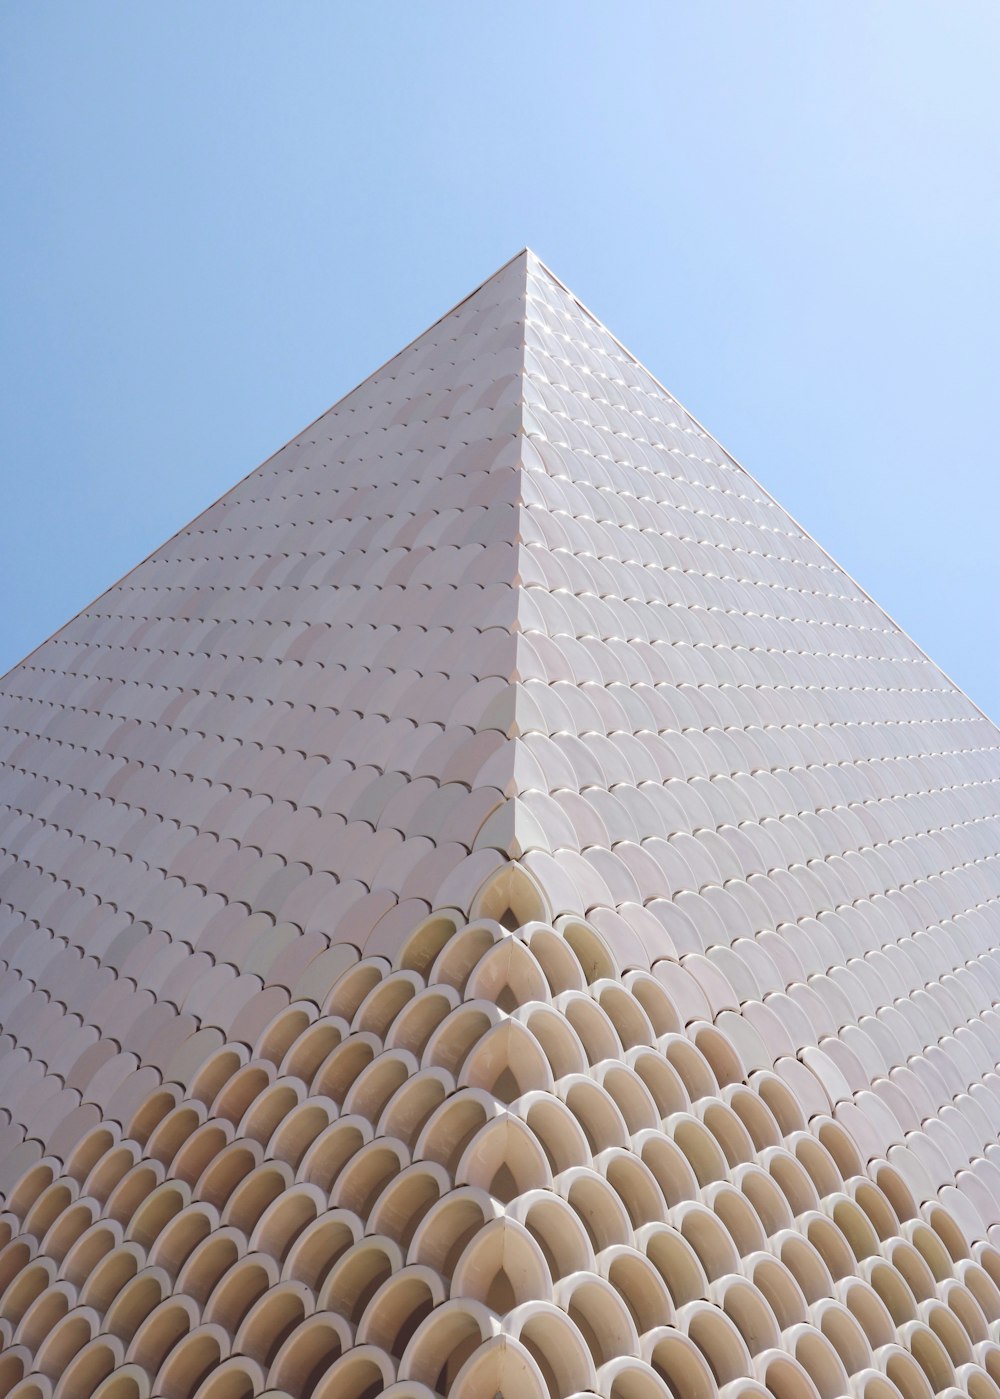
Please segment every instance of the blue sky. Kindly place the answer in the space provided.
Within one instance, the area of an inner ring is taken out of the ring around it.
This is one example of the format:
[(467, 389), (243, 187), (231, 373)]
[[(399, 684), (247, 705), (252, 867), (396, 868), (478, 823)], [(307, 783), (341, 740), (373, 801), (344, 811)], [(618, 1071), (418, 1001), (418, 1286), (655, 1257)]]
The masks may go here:
[(171, 4), (8, 0), (0, 12), (0, 176), (7, 206), (0, 227), (3, 504), (0, 520), (0, 669), (8, 667), (527, 243), (987, 711), (1000, 719), (997, 378), (1000, 356), (1000, 9), (995, 0), (704, 0), (632, 0), (632, 4), (371, 0), (362, 6), (303, 0), (171, 0)]

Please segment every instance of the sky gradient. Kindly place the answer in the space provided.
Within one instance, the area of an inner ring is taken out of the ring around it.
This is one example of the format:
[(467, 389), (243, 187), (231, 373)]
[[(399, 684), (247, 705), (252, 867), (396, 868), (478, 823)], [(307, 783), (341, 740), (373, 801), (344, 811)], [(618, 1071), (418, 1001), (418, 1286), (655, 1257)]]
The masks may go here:
[(527, 243), (989, 715), (1000, 719), (998, 479), (995, 419), (1000, 341), (1000, 9), (993, 0), (848, 0), (844, 3), (638, 0), (623, 10), (592, 2), (312, 4), (312, 0), (153, 4), (8, 0), (0, 12), (0, 174), (7, 204), (0, 230), (3, 509), (0, 513), (0, 671), (9, 667)]

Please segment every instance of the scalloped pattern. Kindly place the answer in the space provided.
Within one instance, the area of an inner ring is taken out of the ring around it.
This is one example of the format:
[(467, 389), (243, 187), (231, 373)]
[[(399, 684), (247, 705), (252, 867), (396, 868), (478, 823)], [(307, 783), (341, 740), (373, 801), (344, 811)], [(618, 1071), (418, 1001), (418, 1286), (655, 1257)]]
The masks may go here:
[[(1000, 1371), (1000, 1252), (987, 1242), (968, 1248), (958, 1222), (938, 1200), (919, 1201), (889, 1161), (865, 1162), (847, 1130), (826, 1112), (810, 1112), (776, 1073), (748, 1068), (721, 1029), (684, 1011), (669, 962), (623, 974), (594, 926), (567, 916), (508, 929), (485, 914), (463, 925), (457, 912), (443, 909), (415, 928), (396, 959), (350, 957), (322, 1003), (297, 999), (278, 1013), (251, 1048), (234, 1042), (214, 1051), (185, 1086), (169, 1083), (150, 1096), (124, 1134), (112, 1123), (91, 1129), (65, 1163), (46, 1157), (18, 1181), (0, 1225), (1, 1392), (17, 1398), (217, 1399), (264, 1394), (299, 1399), (432, 1399), (563, 1399), (588, 1393), (623, 1399), (857, 1395), (859, 1399), (914, 1399), (934, 1393), (995, 1399)], [(489, 886), (477, 904), (496, 913), (505, 896)]]
[(522, 254), (26, 659), (0, 684), (0, 1118), (0, 1188), (9, 1200), (0, 1392), (25, 1399), (405, 1396), (749, 1394), (996, 1399), (1000, 1124), (999, 731), (530, 253)]

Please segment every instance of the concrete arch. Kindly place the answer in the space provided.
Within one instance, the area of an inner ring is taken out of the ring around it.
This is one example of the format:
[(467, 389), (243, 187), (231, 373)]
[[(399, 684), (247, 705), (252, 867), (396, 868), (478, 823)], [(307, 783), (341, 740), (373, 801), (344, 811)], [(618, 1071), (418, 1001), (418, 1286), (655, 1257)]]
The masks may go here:
[(245, 1355), (267, 1371), (285, 1339), (315, 1308), (313, 1294), (301, 1282), (283, 1281), (272, 1286), (253, 1303), (235, 1333), (232, 1349), (235, 1354)]
[(461, 1002), (459, 994), (454, 988), (446, 984), (438, 984), (419, 991), (400, 1011), (387, 1030), (385, 1037), (386, 1048), (403, 1048), (422, 1060), (429, 1041), (442, 1022), (452, 1013)]
[(289, 1111), (275, 1126), (272, 1135), (265, 1142), (265, 1154), (289, 1165), (293, 1172), (297, 1171), (305, 1154), (320, 1135), (338, 1115), (337, 1105), (332, 1100), (317, 1096), (311, 1096), (293, 1106)]
[(541, 885), (522, 864), (508, 863), (487, 879), (477, 892), (472, 902), (470, 916), (474, 919), (491, 919), (506, 926), (510, 924), (517, 928), (534, 921), (547, 922), (551, 921), (552, 911)]
[(208, 1291), (202, 1310), (203, 1321), (219, 1325), (230, 1335), (236, 1335), (251, 1309), (280, 1278), (276, 1261), (267, 1254), (247, 1254), (241, 1249), (236, 1259), (212, 1285), (208, 1269), (198, 1291)]
[(631, 1240), (633, 1231), (627, 1210), (610, 1184), (592, 1168), (575, 1167), (561, 1173), (554, 1182), (557, 1191), (570, 1205), (582, 1223), (595, 1254), (613, 1244), (626, 1243)]
[(700, 1192), (700, 1199), (720, 1220), (732, 1239), (737, 1252), (741, 1258), (766, 1247), (767, 1235), (758, 1215), (744, 1194), (728, 1181), (720, 1181), (713, 1184)]
[(440, 1276), (431, 1269), (421, 1265), (408, 1265), (383, 1282), (368, 1302), (357, 1329), (357, 1344), (374, 1344), (399, 1361), (412, 1334), (430, 1312), (445, 1301), (446, 1293)]
[(611, 1362), (601, 1368), (598, 1374), (598, 1392), (613, 1399), (675, 1399), (676, 1392), (666, 1382), (648, 1363), (627, 1355)]
[(139, 1365), (127, 1364), (117, 1369), (102, 1382), (94, 1392), (93, 1399), (149, 1399), (151, 1381), (149, 1376)]
[(319, 1308), (335, 1311), (356, 1326), (360, 1321), (367, 1303), (374, 1291), (404, 1266), (403, 1253), (394, 1241), (384, 1236), (365, 1235), (345, 1252), (329, 1270), (318, 1294)]
[(567, 917), (556, 919), (556, 928), (571, 948), (579, 963), (584, 979), (588, 985), (598, 980), (617, 977), (618, 971), (614, 957), (600, 934), (590, 925), (578, 919)]
[(497, 941), (504, 938), (505, 932), (499, 923), (485, 918), (480, 918), (456, 931), (452, 937), (443, 945), (426, 976), (428, 986), (440, 984), (448, 985), (461, 994), (464, 1002), (466, 984), (475, 966)]
[(787, 1199), (771, 1175), (754, 1162), (735, 1168), (731, 1173), (732, 1182), (748, 1200), (760, 1221), (765, 1234), (769, 1237), (783, 1228), (791, 1227), (793, 1219), (791, 1208)]
[(694, 1108), (694, 1115), (698, 1116), (715, 1139), (723, 1153), (729, 1170), (754, 1161), (756, 1153), (752, 1138), (740, 1118), (732, 1108), (723, 1101), (702, 1100)]
[(378, 1122), (376, 1134), (395, 1137), (414, 1150), (417, 1138), (432, 1114), (456, 1089), (455, 1078), (447, 1071), (440, 1068), (422, 1068), (397, 1089), (386, 1105)]
[(126, 1345), (130, 1344), (141, 1325), (160, 1303), (171, 1295), (171, 1277), (163, 1268), (146, 1266), (137, 1270), (120, 1288), (106, 1310), (102, 1329), (121, 1338)]
[(715, 1137), (693, 1113), (674, 1113), (663, 1125), (689, 1163), (700, 1188), (707, 1186), (713, 1182), (726, 1179), (728, 1174), (728, 1163)]
[(666, 1034), (682, 1032), (683, 1026), (675, 1005), (664, 987), (651, 972), (636, 970), (627, 972), (622, 978), (623, 984), (642, 1009), (656, 1038)]
[(288, 1187), (266, 1207), (249, 1237), (249, 1249), (271, 1254), (281, 1265), (297, 1237), (326, 1209), (326, 1194), (315, 1185), (300, 1183)]
[(493, 1337), (481, 1345), (466, 1361), (447, 1389), (450, 1399), (493, 1399), (501, 1386), (506, 1385), (522, 1399), (548, 1399), (549, 1390), (539, 1366), (527, 1348), (511, 1337), (502, 1335)]
[(516, 1104), (517, 1115), (523, 1119), (542, 1147), (553, 1174), (584, 1164), (591, 1159), (590, 1149), (585, 1135), (575, 1117), (564, 1102), (550, 1093), (542, 1092), (529, 1092), (521, 1097)]
[(164, 1229), (168, 1227), (172, 1220), (187, 1208), (191, 1200), (191, 1189), (181, 1181), (165, 1181), (147, 1195), (136, 1207), (126, 1230), (126, 1240), (137, 1242), (147, 1253), (153, 1247)]
[(508, 1215), (523, 1225), (541, 1250), (551, 1278), (554, 1282), (574, 1272), (597, 1271), (597, 1266), (592, 1241), (579, 1215), (568, 1202), (550, 1190), (533, 1190), (522, 1194), (509, 1206)]
[[(181, 1145), (169, 1169), (171, 1176), (186, 1183), (197, 1194), (202, 1194), (205, 1188), (202, 1183), (208, 1176), (209, 1168), (235, 1139), (235, 1128), (230, 1122), (207, 1118)], [(213, 1192), (224, 1200), (224, 1194), (216, 1188)], [(214, 1190), (210, 1184), (207, 1189)]]
[(124, 1364), (124, 1348), (117, 1336), (97, 1335), (76, 1352), (56, 1379), (52, 1399), (73, 1399), (82, 1395), (92, 1395), (114, 1370)]
[(350, 1024), (364, 1000), (378, 984), (384, 980), (392, 969), (386, 959), (379, 957), (368, 957), (356, 962), (341, 974), (334, 983), (321, 1009), (324, 1016), (340, 1017)]
[(337, 1360), (316, 1383), (310, 1399), (363, 1399), (371, 1393), (384, 1393), (391, 1386), (396, 1377), (395, 1368), (388, 1357), (373, 1346), (357, 1346)]
[(223, 1361), (207, 1376), (194, 1394), (193, 1399), (250, 1399), (263, 1392), (266, 1385), (266, 1373), (262, 1367), (248, 1357), (236, 1356)]
[(516, 937), (509, 935), (501, 938), (485, 951), (469, 973), (464, 992), (466, 999), (483, 999), (496, 1005), (509, 1015), (526, 1002), (547, 1000), (550, 990), (544, 971), (528, 946)]
[(90, 1308), (79, 1306), (71, 1309), (56, 1322), (35, 1347), (34, 1369), (44, 1375), (53, 1384), (59, 1380), (82, 1349), (90, 1343), (100, 1329), (100, 1319), (96, 1311)]
[(312, 1087), (317, 1072), (330, 1055), (348, 1035), (350, 1031), (347, 1021), (338, 1016), (327, 1015), (317, 1017), (304, 1027), (288, 1047), (277, 1067), (279, 1076), (297, 1078)]
[(178, 1153), (194, 1131), (207, 1120), (207, 1107), (199, 1101), (185, 1099), (175, 1105), (171, 1111), (162, 1118), (153, 1131), (146, 1145), (146, 1154), (159, 1161), (169, 1171)]
[(629, 1139), (629, 1129), (620, 1109), (610, 1094), (589, 1075), (571, 1074), (561, 1079), (556, 1087), (557, 1094), (565, 1103), (585, 1133), (592, 1156), (610, 1147), (626, 1147)]
[(152, 1155), (149, 1149), (149, 1139), (169, 1114), (176, 1108), (182, 1097), (182, 1089), (175, 1083), (160, 1084), (158, 1088), (142, 1101), (128, 1124), (126, 1135), (143, 1147), (145, 1154)]
[(762, 1382), (773, 1399), (823, 1399), (809, 1374), (794, 1356), (780, 1349), (764, 1350), (755, 1358), (753, 1364), (753, 1375)]
[(526, 1026), (548, 1061), (552, 1077), (555, 1082), (570, 1074), (586, 1073), (589, 1067), (587, 1055), (577, 1034), (567, 1020), (554, 1008), (536, 1001), (523, 1004), (514, 1013), (514, 1019)]
[(504, 1104), (509, 1104), (531, 1091), (552, 1091), (554, 1082), (549, 1062), (534, 1036), (518, 1020), (506, 1019), (488, 1030), (472, 1047), (465, 1058), (458, 1076), (458, 1086), (478, 1088)]
[(661, 1131), (649, 1131), (636, 1134), (632, 1142), (632, 1149), (638, 1153), (643, 1163), (651, 1172), (668, 1206), (673, 1207), (683, 1201), (696, 1198), (699, 1190), (698, 1181), (690, 1162), (675, 1141)]
[(595, 980), (590, 987), (590, 993), (597, 1001), (613, 1025), (625, 1052), (640, 1046), (651, 1047), (656, 1043), (656, 1033), (640, 1002), (617, 977)]
[(863, 1261), (858, 1270), (863, 1280), (869, 1284), (889, 1314), (894, 1327), (898, 1327), (917, 1317), (917, 1300), (904, 1275), (889, 1260), (878, 1258)]
[(332, 1099), (341, 1110), (354, 1082), (382, 1050), (381, 1040), (371, 1033), (356, 1032), (346, 1036), (333, 1048), (317, 1069), (310, 1084), (310, 1092)]
[(739, 1270), (740, 1258), (730, 1233), (719, 1218), (709, 1209), (698, 1201), (685, 1201), (671, 1210), (670, 1219), (697, 1254), (709, 1281)]
[(653, 1173), (635, 1153), (612, 1146), (594, 1157), (594, 1165), (608, 1181), (626, 1209), (633, 1229), (666, 1217), (667, 1203)]
[(392, 973), (372, 988), (357, 1010), (351, 1023), (351, 1031), (370, 1032), (384, 1040), (390, 1027), (407, 1004), (418, 994), (424, 990), (425, 984), (423, 978), (414, 970), (400, 970)]
[[(219, 1085), (210, 1107), (210, 1116), (228, 1120), (236, 1127), (252, 1104), (257, 1100), (277, 1077), (276, 1067), (269, 1060), (252, 1060), (233, 1069)], [(214, 1058), (227, 1066), (236, 1057), (228, 1047), (219, 1052)], [(192, 1091), (192, 1097), (201, 1096)]]
[(444, 946), (456, 932), (459, 925), (459, 918), (445, 913), (435, 913), (420, 923), (403, 944), (396, 960), (396, 966), (401, 969), (414, 971), (425, 979), (431, 966)]
[(533, 923), (521, 928), (519, 936), (524, 937), (544, 974), (548, 985), (548, 995), (542, 999), (554, 998), (567, 990), (584, 990), (586, 985), (579, 960), (564, 938), (560, 937), (553, 929), (541, 923)]
[(470, 1051), (491, 1029), (502, 1024), (504, 1020), (502, 1012), (486, 1000), (462, 1002), (444, 1018), (429, 1037), (420, 1060), (421, 1067), (442, 1067), (457, 1077)]
[(201, 1319), (198, 1309), (191, 1299), (180, 1296), (166, 1296), (140, 1323), (126, 1350), (126, 1360), (139, 1366), (150, 1375), (156, 1375), (167, 1356), (183, 1337), (198, 1326)]
[(179, 1273), (176, 1283), (178, 1289), (193, 1297), (198, 1304), (203, 1306), (219, 1280), (245, 1250), (246, 1240), (236, 1229), (220, 1227), (195, 1246)]
[(640, 1336), (656, 1327), (673, 1324), (674, 1308), (670, 1293), (662, 1276), (647, 1256), (629, 1245), (613, 1245), (601, 1252), (596, 1261), (600, 1275), (606, 1278), (628, 1308)]
[(389, 1049), (379, 1054), (360, 1072), (343, 1100), (342, 1111), (347, 1115), (359, 1115), (372, 1122), (377, 1122), (389, 1101), (417, 1070), (418, 1064), (415, 1056), (402, 1049)]
[(655, 1100), (641, 1077), (629, 1065), (613, 1060), (594, 1065), (591, 1071), (593, 1077), (609, 1094), (621, 1113), (630, 1136), (646, 1130), (656, 1130), (660, 1125), (660, 1115)]
[(680, 1230), (665, 1222), (646, 1225), (635, 1233), (635, 1243), (647, 1256), (665, 1283), (675, 1308), (707, 1294), (709, 1282), (699, 1256)]
[(810, 1177), (797, 1158), (783, 1147), (769, 1148), (758, 1155), (759, 1163), (771, 1176), (787, 1200), (792, 1215), (796, 1217), (808, 1211), (818, 1209), (820, 1198)]
[(505, 1112), (483, 1125), (467, 1143), (455, 1169), (455, 1185), (469, 1184), (479, 1187), (506, 1204), (527, 1190), (552, 1185), (552, 1176), (547, 1159), (535, 1136), (521, 1119)]
[(231, 1338), (220, 1325), (204, 1324), (194, 1328), (171, 1349), (162, 1362), (152, 1386), (156, 1394), (173, 1395), (193, 1395), (207, 1378), (217, 1371), (221, 1363), (228, 1358)]
[(407, 1254), (407, 1263), (418, 1263), (429, 1267), (444, 1277), (449, 1278), (468, 1240), (498, 1214), (496, 1204), (485, 1190), (466, 1185), (451, 1191), (430, 1208), (415, 1230)]
[[(116, 1146), (121, 1140), (121, 1127), (115, 1122), (102, 1122), (88, 1130), (68, 1155), (65, 1167), (65, 1174), (77, 1181), (82, 1187), (98, 1161)], [(13, 1194), (7, 1208), (14, 1214)]]
[(176, 1277), (195, 1248), (216, 1229), (220, 1227), (220, 1218), (217, 1210), (209, 1204), (196, 1202), (172, 1214), (147, 1249), (149, 1260), (154, 1266), (162, 1266), (172, 1277)]
[(530, 1232), (515, 1220), (503, 1215), (488, 1222), (469, 1240), (455, 1265), (451, 1280), (452, 1295), (471, 1298), (482, 1303), (498, 1315), (503, 1315), (524, 1302), (550, 1300), (552, 1296), (552, 1280), (544, 1254)]
[(302, 1283), (315, 1292), (319, 1291), (330, 1270), (343, 1255), (358, 1242), (364, 1232), (363, 1221), (349, 1210), (333, 1208), (325, 1210), (303, 1228), (290, 1247), (284, 1261), (281, 1272), (282, 1278)]
[(791, 1089), (777, 1074), (767, 1071), (757, 1071), (749, 1077), (750, 1085), (760, 1096), (777, 1123), (782, 1137), (788, 1136), (793, 1132), (804, 1128), (806, 1124), (804, 1114)]
[(751, 1356), (762, 1350), (780, 1345), (780, 1328), (774, 1313), (763, 1293), (748, 1278), (735, 1274), (729, 1274), (712, 1283), (708, 1293), (709, 1299), (719, 1306), (738, 1331)]
[(565, 1312), (547, 1301), (532, 1300), (517, 1307), (508, 1313), (502, 1324), (504, 1332), (520, 1342), (532, 1357), (542, 1374), (549, 1394), (570, 1395), (595, 1388), (597, 1381), (593, 1359), (581, 1334)]
[(255, 1048), (255, 1057), (273, 1062), (281, 1075), (280, 1066), (293, 1045), (298, 1043), (305, 1032), (318, 1018), (319, 1012), (314, 1002), (307, 1000), (297, 1000), (282, 1008), (267, 1024), (259, 1034)]
[(305, 1083), (301, 1079), (287, 1076), (278, 1076), (249, 1104), (236, 1128), (237, 1136), (256, 1140), (263, 1148), (267, 1145), (281, 1124), (303, 1100), (307, 1091)]
[(836, 1289), (837, 1299), (845, 1305), (862, 1329), (868, 1344), (873, 1351), (883, 1345), (891, 1343), (895, 1335), (893, 1320), (883, 1300), (871, 1286), (859, 1278), (853, 1276), (838, 1283)]
[(343, 1317), (329, 1311), (318, 1311), (308, 1316), (291, 1331), (283, 1341), (272, 1361), (268, 1373), (268, 1384), (274, 1388), (296, 1394), (314, 1392), (318, 1383), (345, 1351), (349, 1350), (353, 1343), (353, 1332)]
[[(37, 1258), (26, 1264), (21, 1273), (12, 1280), (5, 1294), (3, 1306), (0, 1310), (2, 1331), (0, 1331), (0, 1351), (12, 1344), (14, 1334), (22, 1335), (21, 1324), (24, 1317), (39, 1298), (44, 1296), (56, 1283), (56, 1271), (54, 1263), (48, 1259)], [(70, 1285), (61, 1295), (68, 1309), (70, 1296), (76, 1296), (76, 1289)], [(57, 1316), (63, 1311), (61, 1302), (52, 1315)]]
[(498, 1333), (495, 1320), (483, 1304), (463, 1299), (452, 1299), (437, 1307), (418, 1327), (408, 1344), (398, 1366), (399, 1380), (418, 1380), (434, 1391), (447, 1393), (465, 1362), (485, 1340)]
[(663, 1053), (641, 1046), (626, 1055), (626, 1061), (641, 1079), (653, 1100), (661, 1122), (676, 1112), (690, 1110), (691, 1101), (681, 1076)]
[(389, 1182), (410, 1164), (410, 1154), (403, 1143), (389, 1138), (376, 1138), (361, 1148), (341, 1170), (330, 1192), (330, 1203), (336, 1207), (349, 1209), (363, 1218)]
[(328, 1193), (333, 1189), (342, 1172), (354, 1158), (374, 1138), (372, 1124), (357, 1115), (336, 1117), (318, 1135), (306, 1150), (296, 1171), (296, 1177), (299, 1181), (313, 1185)]
[(666, 1382), (672, 1395), (684, 1395), (686, 1399), (715, 1399), (716, 1385), (712, 1371), (700, 1350), (689, 1337), (671, 1326), (657, 1329), (643, 1337), (642, 1356), (658, 1376)]
[(708, 1301), (696, 1301), (688, 1304), (677, 1313), (675, 1325), (686, 1333), (698, 1348), (707, 1363), (719, 1388), (744, 1377), (749, 1373), (751, 1365), (750, 1352), (739, 1329), (724, 1312)]
[[(62, 1177), (49, 1184), (38, 1196), (27, 1211), (23, 1223), (22, 1232), (40, 1241), (45, 1238), (60, 1217), (79, 1197), (80, 1189), (76, 1182), (70, 1178)], [(139, 1167), (140, 1170), (152, 1172), (153, 1167)]]
[(711, 1066), (705, 1056), (686, 1035), (672, 1034), (659, 1036), (658, 1045), (668, 1061), (680, 1077), (691, 1104), (704, 1097), (718, 1097), (720, 1088)]
[(567, 991), (559, 995), (553, 1003), (556, 1008), (566, 1019), (582, 1045), (589, 1065), (596, 1064), (608, 1059), (622, 1060), (624, 1050), (613, 1024), (605, 1011), (585, 992)]
[(39, 1243), (39, 1251), (59, 1265), (80, 1236), (90, 1228), (100, 1211), (97, 1201), (86, 1197), (79, 1197), (58, 1214)]
[(553, 1299), (568, 1315), (583, 1337), (598, 1368), (620, 1355), (639, 1355), (639, 1338), (634, 1321), (627, 1307), (607, 1279), (588, 1273), (569, 1275), (554, 1286)]
[(781, 1145), (782, 1135), (773, 1114), (759, 1095), (744, 1084), (731, 1084), (722, 1090), (722, 1100), (736, 1113), (752, 1142), (755, 1154), (769, 1147)]
[(779, 1330), (783, 1331), (807, 1319), (809, 1303), (798, 1281), (792, 1272), (774, 1254), (761, 1252), (743, 1260), (740, 1271), (744, 1273), (763, 1297), (774, 1316)]
[(259, 1144), (242, 1139), (233, 1139), (211, 1156), (193, 1189), (194, 1198), (206, 1201), (221, 1211), (225, 1208), (239, 1186), (262, 1162), (264, 1154)]
[(843, 1304), (832, 1298), (826, 1298), (810, 1307), (810, 1323), (818, 1328), (837, 1353), (849, 1376), (871, 1367), (872, 1363), (873, 1348), (864, 1329), (855, 1315)]
[(451, 1180), (444, 1168), (436, 1163), (418, 1161), (411, 1164), (388, 1183), (370, 1209), (367, 1223), (373, 1233), (384, 1233), (398, 1242), (405, 1250), (424, 1215), (451, 1187)]
[(264, 1160), (236, 1183), (222, 1210), (222, 1222), (238, 1229), (248, 1237), (253, 1233), (258, 1222), (270, 1204), (292, 1185), (294, 1178), (286, 1163)]

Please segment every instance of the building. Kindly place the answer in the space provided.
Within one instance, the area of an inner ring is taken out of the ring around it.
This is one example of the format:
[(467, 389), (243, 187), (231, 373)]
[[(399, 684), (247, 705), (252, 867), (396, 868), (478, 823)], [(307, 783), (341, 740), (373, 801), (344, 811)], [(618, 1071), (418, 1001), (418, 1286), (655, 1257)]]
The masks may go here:
[(1000, 732), (530, 252), (524, 252), (50, 639), (2, 681), (0, 1184), (0, 1395), (16, 1399), (369, 1399), (711, 1398), (1000, 1399)]

